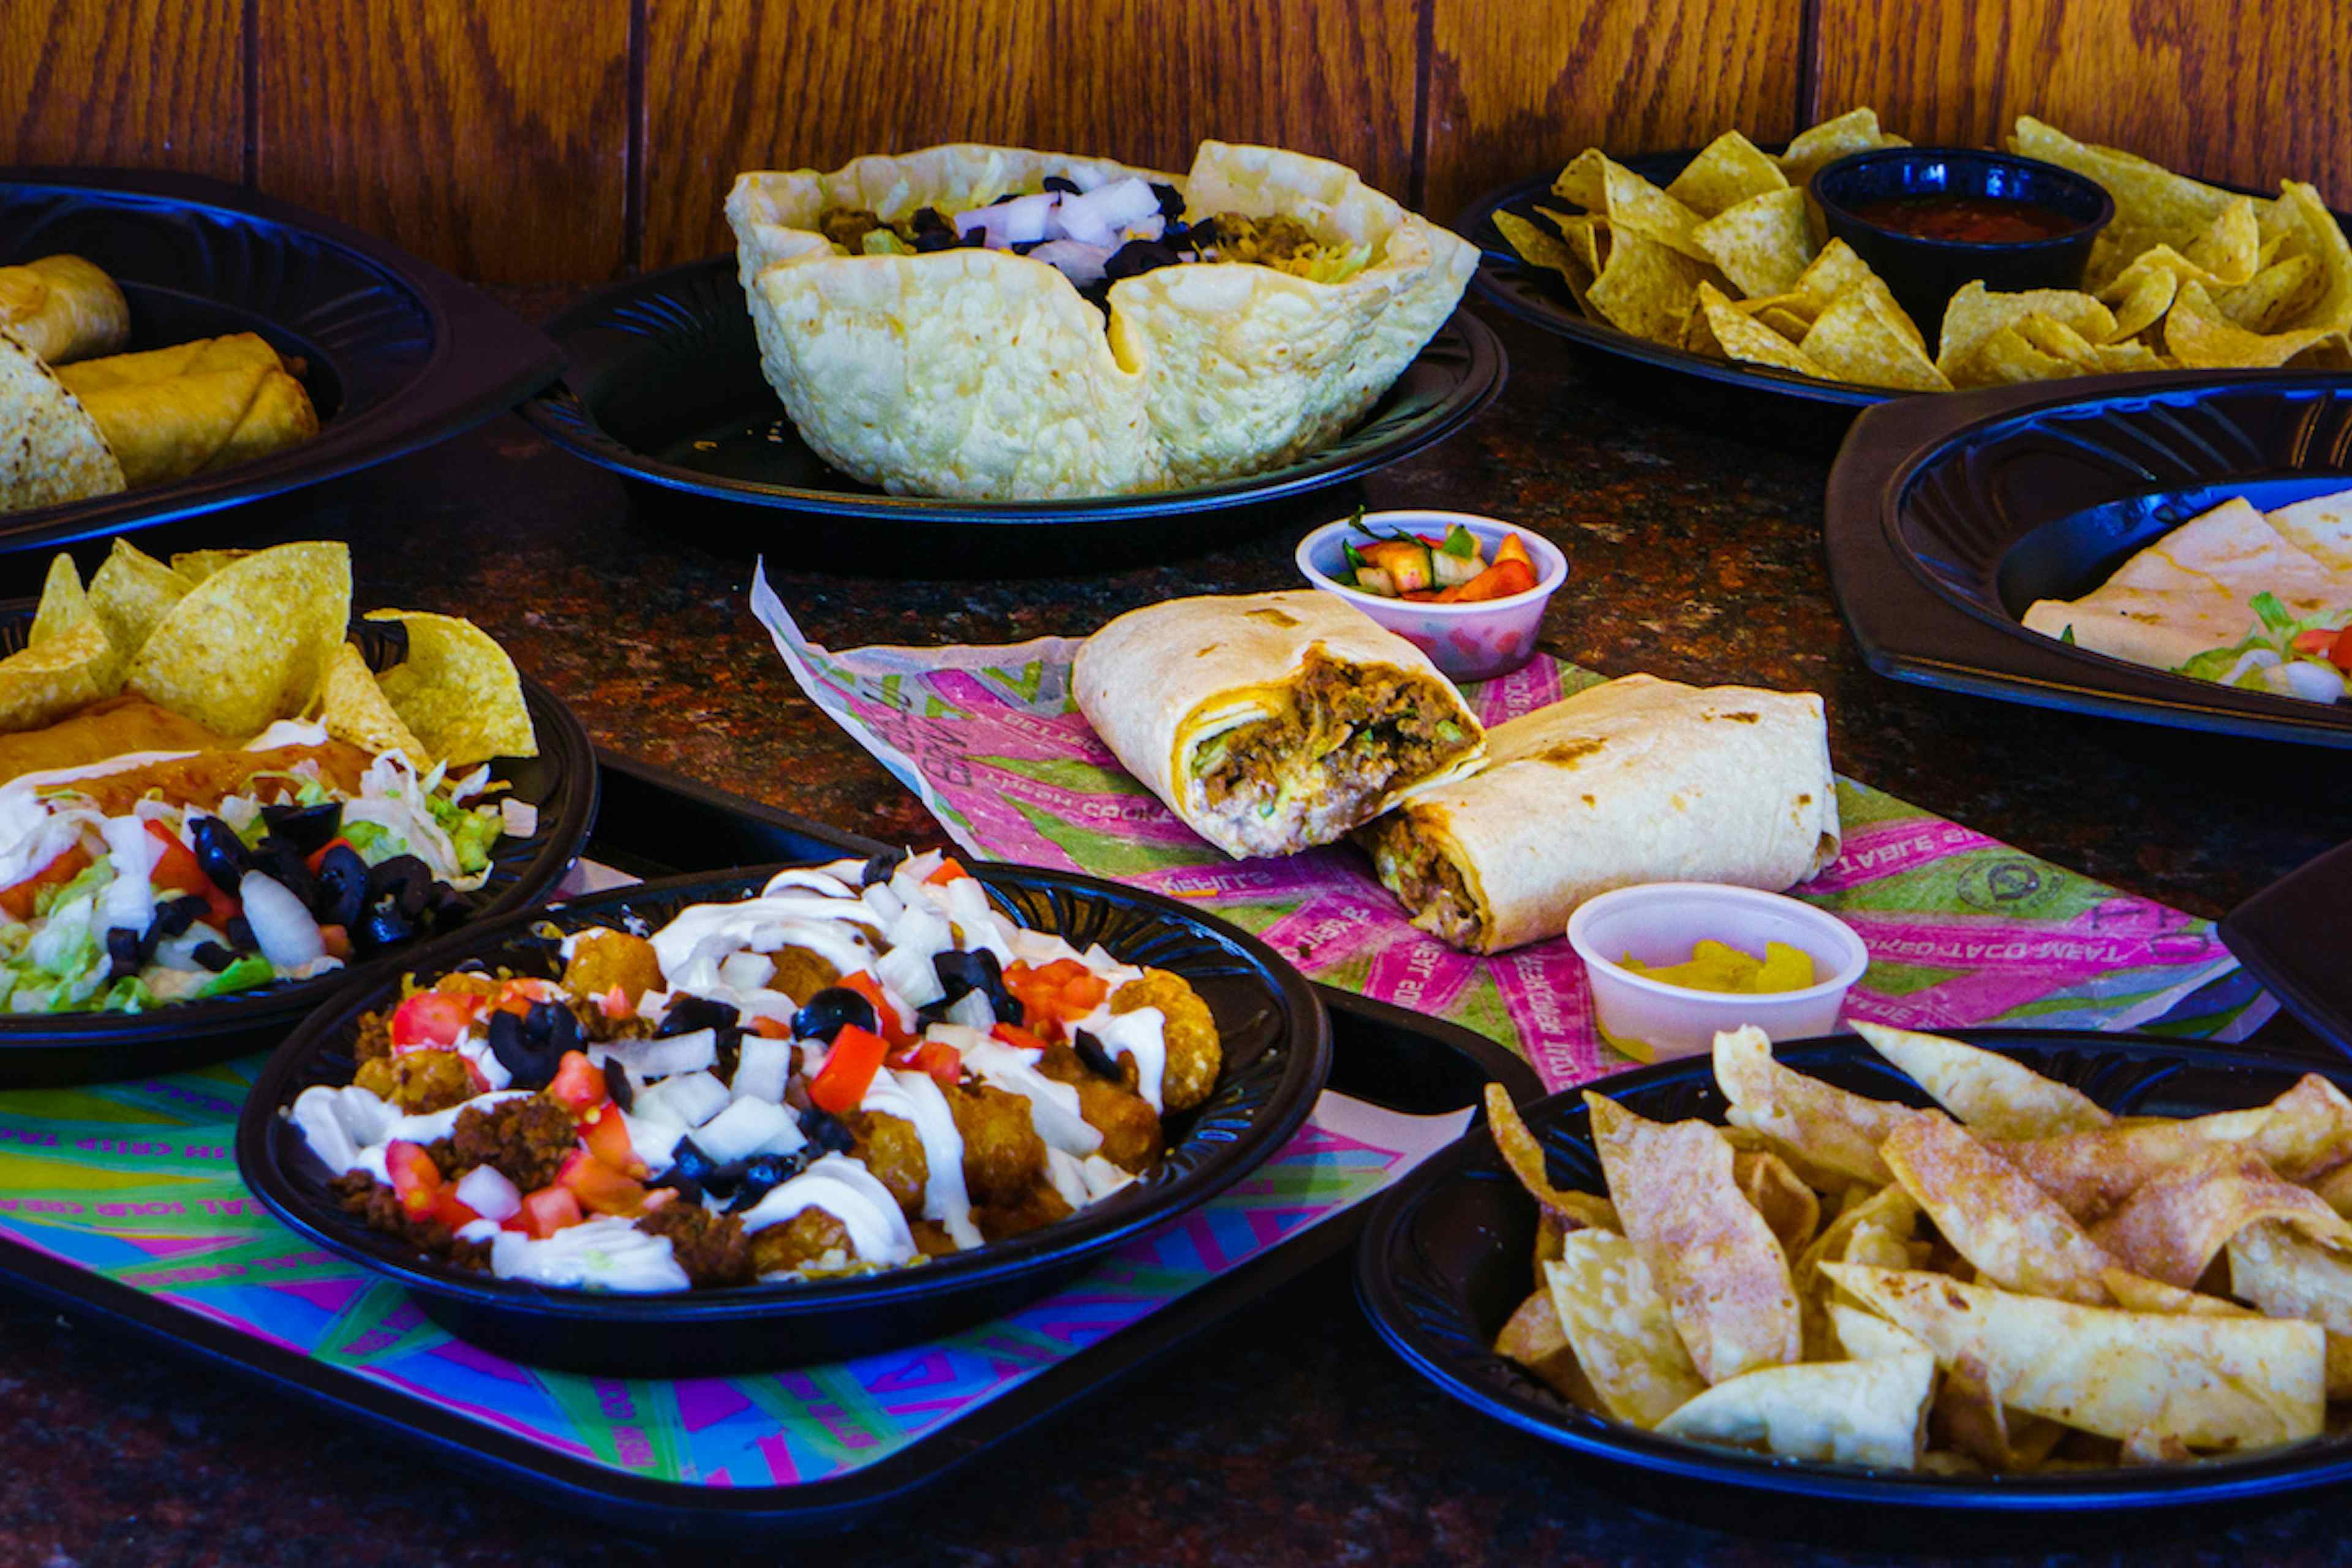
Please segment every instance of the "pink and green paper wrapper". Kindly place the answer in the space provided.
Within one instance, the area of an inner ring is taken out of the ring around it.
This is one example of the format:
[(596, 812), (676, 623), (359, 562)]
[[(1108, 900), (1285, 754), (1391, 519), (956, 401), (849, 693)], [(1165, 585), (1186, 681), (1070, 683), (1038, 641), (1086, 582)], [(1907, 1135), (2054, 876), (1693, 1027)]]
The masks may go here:
[[(1518, 1050), (1555, 1090), (1634, 1065), (1600, 1042), (1580, 962), (1562, 937), (1489, 958), (1462, 953), (1412, 927), (1359, 850), (1339, 845), (1285, 858), (1234, 861), (1197, 836), (1119, 765), (1075, 707), (1069, 679), (1077, 640), (1053, 637), (1004, 647), (870, 647), (835, 654), (808, 640), (760, 574), (751, 604), (803, 690), (923, 801), (952, 840), (976, 857), (1076, 871), (1183, 899), (1260, 936), (1314, 980), (1466, 1026)], [(2126, 1030), (2159, 1023), (2217, 1038), (2242, 1038), (2274, 1005), (2241, 978), (2211, 923), (2078, 875), (1843, 776), (1839, 779), (1843, 854), (1818, 879), (1790, 892), (1846, 920), (1871, 950), (1871, 969), (1849, 997), (1848, 1016), (1917, 1029), (1994, 1026)], [(1605, 678), (1541, 656), (1514, 674), (1463, 689), (1483, 722), (1492, 725), (1546, 706)]]

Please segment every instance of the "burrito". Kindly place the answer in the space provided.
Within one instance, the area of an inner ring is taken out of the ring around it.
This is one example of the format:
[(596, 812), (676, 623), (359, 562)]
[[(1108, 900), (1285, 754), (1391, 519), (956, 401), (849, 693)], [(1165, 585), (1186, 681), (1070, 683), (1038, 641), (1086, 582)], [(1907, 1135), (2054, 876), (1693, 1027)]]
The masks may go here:
[(1402, 901), (1414, 924), (1466, 951), (1491, 953), (1562, 934), (1570, 913), (1583, 900), (1621, 886), (1696, 879), (1778, 890), (1814, 877), (1838, 857), (1840, 832), (1822, 702), (1818, 695), (1729, 687), (1701, 689), (1637, 674), (1604, 683), (1489, 731), (1487, 763), (1475, 774), (1423, 793), (1360, 833), (1381, 880)]
[(91, 416), (44, 362), (6, 328), (0, 325), (0, 512), (47, 506), (115, 493), (125, 489), (125, 477)]
[(1244, 595), (1183, 598), (1134, 611), (1105, 626), (1079, 647), (1072, 678), (1077, 705), (1119, 761), (1202, 837), (1235, 858), (1291, 853), (1335, 841), (1414, 789), (1465, 771), (1483, 753), (1482, 728), (1459, 694), (1422, 652), (1337, 597), (1313, 589)]
[(319, 429), (316, 413), (301, 384), (263, 339), (246, 333), (64, 366), (56, 374), (98, 424), (131, 486), (162, 483), (250, 461), (312, 438)]
[(115, 282), (104, 270), (81, 257), (59, 253), (19, 266), (0, 267), (0, 325), (11, 331), (25, 346), (52, 365), (117, 352), (129, 339), (128, 304)]

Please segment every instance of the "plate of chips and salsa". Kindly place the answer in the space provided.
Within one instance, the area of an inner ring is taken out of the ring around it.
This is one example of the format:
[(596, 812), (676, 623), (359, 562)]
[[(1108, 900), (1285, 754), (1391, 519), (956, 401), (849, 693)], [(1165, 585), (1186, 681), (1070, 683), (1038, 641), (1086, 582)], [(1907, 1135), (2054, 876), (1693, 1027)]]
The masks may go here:
[(348, 978), (389, 967), (419, 941), (542, 898), (571, 865), (592, 826), (596, 795), (593, 752), (569, 710), (518, 671), (496, 642), (463, 618), (414, 611), (352, 612), (348, 548), (331, 541), (152, 558), (120, 538), (86, 584), (71, 556), (53, 558), (40, 601), (5, 611), (0, 656), (0, 1080), (28, 1082), (158, 1070), (253, 1048)]

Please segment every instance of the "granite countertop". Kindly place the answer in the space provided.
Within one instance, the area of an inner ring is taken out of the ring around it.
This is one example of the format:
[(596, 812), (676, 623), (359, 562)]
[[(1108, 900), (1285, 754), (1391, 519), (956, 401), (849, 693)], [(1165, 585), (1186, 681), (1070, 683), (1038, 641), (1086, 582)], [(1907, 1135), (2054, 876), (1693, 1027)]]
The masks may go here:
[[(335, 535), (351, 541), (364, 599), (467, 614), (574, 707), (600, 745), (863, 834), (924, 846), (940, 838), (915, 799), (802, 696), (744, 604), (753, 554), (812, 637), (827, 644), (1001, 642), (1090, 629), (1118, 612), (1175, 594), (1293, 586), (1296, 538), (1353, 506), (1427, 505), (1496, 514), (1539, 528), (1567, 552), (1571, 574), (1545, 622), (1547, 649), (1598, 669), (1821, 689), (1843, 771), (2029, 850), (2200, 915), (2215, 915), (2336, 841), (2346, 817), (2319, 787), (2321, 753), (2060, 715), (1880, 680), (1864, 668), (1829, 597), (1819, 537), (1826, 456), (1757, 444), (1625, 400), (1620, 374), (1572, 361), (1540, 333), (1499, 321), (1514, 362), (1505, 399), (1467, 431), (1413, 460), (1258, 519), (1266, 532), (1204, 552), (1060, 576), (922, 578), (928, 559), (871, 535), (824, 535), (785, 513), (711, 508), (646, 493), (550, 447), (512, 417), (365, 474), (142, 536), (156, 551)], [(1922, 1561), (1922, 1548), (2042, 1560), (2055, 1547), (2129, 1551), (2134, 1563), (2333, 1560), (2337, 1532), (2324, 1505), (2252, 1517), (2148, 1520), (2069, 1537), (2021, 1520), (1967, 1537), (1827, 1509), (1792, 1515), (1708, 1492), (1647, 1494), (1473, 1415), (1432, 1391), (1380, 1344), (1358, 1314), (1343, 1261), (1324, 1265), (1106, 1395), (1011, 1441), (855, 1538), (852, 1560), (902, 1563), (1778, 1562), (1804, 1543), (1824, 1562)], [(0, 1564), (613, 1563), (662, 1560), (664, 1550), (553, 1515), (192, 1360), (1, 1292)], [(40, 556), (13, 557), (11, 594), (37, 588)]]

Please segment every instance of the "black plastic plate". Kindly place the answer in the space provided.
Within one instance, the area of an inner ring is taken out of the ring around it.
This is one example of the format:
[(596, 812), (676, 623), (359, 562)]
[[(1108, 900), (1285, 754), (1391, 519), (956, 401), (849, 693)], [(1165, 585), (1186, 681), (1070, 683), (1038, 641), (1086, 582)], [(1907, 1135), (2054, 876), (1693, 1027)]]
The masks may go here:
[(331, 220), (224, 182), (173, 173), (40, 168), (0, 171), (0, 266), (64, 251), (84, 255), (117, 279), (131, 306), (132, 351), (249, 330), (308, 363), (305, 383), (322, 422), (319, 437), (307, 444), (230, 469), (65, 505), (0, 514), (0, 550), (24, 549), (135, 529), (299, 488), (414, 450), (486, 419), (548, 384), (562, 363), (554, 343), (478, 291), (381, 241)]
[(1883, 676), (2045, 707), (2233, 734), (2331, 746), (2352, 746), (2352, 702), (2323, 704), (2192, 679), (2093, 653), (2028, 631), (2019, 618), (2037, 597), (2077, 598), (2157, 537), (2234, 495), (2266, 510), (2352, 486), (2352, 374), (2213, 372), (2105, 377), (1902, 400), (1872, 410), (1857, 421), (1832, 472), (1824, 511), (1832, 588), (1867, 663)]
[(2336, 1048), (2352, 1054), (2352, 844), (2346, 844), (2308, 862), (2247, 900), (2223, 920), (2218, 931), (2222, 941), (2259, 981), (2277, 996), (2284, 1006)]
[(524, 416), (561, 446), (625, 476), (693, 495), (753, 506), (902, 525), (917, 539), (976, 534), (984, 542), (1008, 530), (1057, 530), (1056, 547), (1069, 552), (1117, 542), (1123, 530), (1087, 526), (1171, 518), (1276, 500), (1336, 484), (1416, 453), (1458, 429), (1498, 395), (1506, 376), (1505, 353), (1491, 329), (1458, 310), (1361, 422), (1328, 447), (1290, 467), (1213, 485), (1134, 496), (1033, 501), (974, 501), (887, 495), (832, 470), (803, 444), (761, 372), (753, 331), (730, 253), (622, 283), (592, 296), (549, 325), (570, 362), (562, 384), (524, 406)]
[[(1741, 1509), (1695, 1495), (1680, 1482), (1821, 1501), (1959, 1513), (2081, 1511), (2212, 1505), (2352, 1480), (2352, 1433), (2197, 1464), (2003, 1476), (1952, 1477), (1789, 1460), (1657, 1436), (1576, 1408), (1489, 1348), (1505, 1321), (1532, 1289), (1536, 1209), (1504, 1165), (1489, 1131), (1479, 1125), (1378, 1199), (1359, 1242), (1358, 1292), (1379, 1331), (1416, 1371), (1470, 1408), (1579, 1456), (1676, 1483), (1681, 1500), (1737, 1529)], [(2263, 1104), (2314, 1070), (2352, 1087), (2352, 1070), (2288, 1053), (2092, 1033), (1971, 1029), (1958, 1037), (2006, 1054), (2122, 1113), (2185, 1116)], [(1696, 1117), (1720, 1123), (1727, 1108), (1715, 1084), (1711, 1059), (1702, 1057), (1612, 1077), (1605, 1091), (1634, 1112), (1661, 1121)], [(1927, 1098), (1858, 1038), (1845, 1037), (1775, 1046), (1775, 1056), (1789, 1066), (1858, 1093), (1925, 1106)], [(1580, 1093), (1571, 1090), (1520, 1109), (1545, 1148), (1553, 1181), (1596, 1194), (1605, 1188)]]
[[(395, 974), (419, 949), (390, 952), (368, 963), (305, 981), (234, 996), (182, 1004), (142, 1014), (0, 1015), (0, 1085), (10, 1087), (99, 1080), (176, 1070), (274, 1046), (296, 1021), (356, 980)], [(480, 900), (479, 919), (492, 919), (535, 906), (559, 884), (588, 839), (597, 814), (599, 789), (595, 752), (575, 714), (527, 674), (521, 686), (541, 748), (537, 758), (498, 760), (491, 775), (509, 784), (513, 796), (538, 807), (537, 831), (526, 838), (502, 837), (495, 847), (489, 880), (473, 896)], [(0, 656), (21, 647), (35, 611), (30, 601), (0, 602)], [(380, 668), (395, 658), (392, 635), (382, 623), (354, 621), (351, 635)]]

